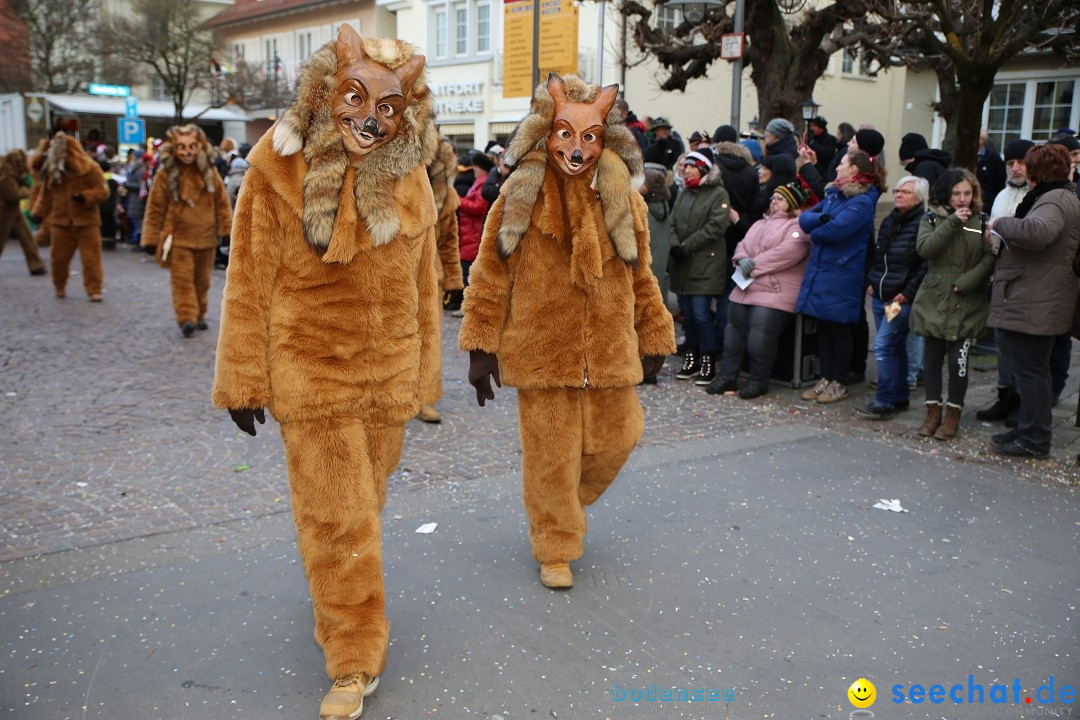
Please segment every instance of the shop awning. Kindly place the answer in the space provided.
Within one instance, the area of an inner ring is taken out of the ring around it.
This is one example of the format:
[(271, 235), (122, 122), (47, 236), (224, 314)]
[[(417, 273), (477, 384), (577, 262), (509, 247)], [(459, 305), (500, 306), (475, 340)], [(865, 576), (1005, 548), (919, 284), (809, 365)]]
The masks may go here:
[[(64, 112), (75, 114), (107, 115), (120, 117), (125, 115), (126, 99), (103, 96), (29, 93), (25, 97), (38, 97)], [(192, 118), (198, 115), (198, 120), (225, 121), (244, 121), (247, 117), (241, 108), (214, 108), (197, 115), (208, 107), (204, 104), (189, 104), (185, 109), (185, 118)], [(138, 99), (138, 117), (159, 118), (174, 118), (174, 105), (170, 102)]]
[(439, 124), (439, 131), (442, 135), (449, 136), (475, 135), (475, 126), (473, 122), (467, 122), (469, 123), (453, 124), (443, 123)]
[(491, 122), (489, 129), (490, 135), (506, 135), (512, 133), (519, 123), (513, 122)]

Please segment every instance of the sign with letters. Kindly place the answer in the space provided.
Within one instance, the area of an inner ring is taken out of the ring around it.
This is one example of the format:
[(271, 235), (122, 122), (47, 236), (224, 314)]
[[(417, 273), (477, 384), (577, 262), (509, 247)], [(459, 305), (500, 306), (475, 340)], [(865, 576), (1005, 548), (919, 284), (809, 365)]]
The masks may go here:
[(118, 118), (118, 130), (117, 137), (120, 144), (141, 144), (145, 143), (145, 121), (141, 119), (123, 118)]

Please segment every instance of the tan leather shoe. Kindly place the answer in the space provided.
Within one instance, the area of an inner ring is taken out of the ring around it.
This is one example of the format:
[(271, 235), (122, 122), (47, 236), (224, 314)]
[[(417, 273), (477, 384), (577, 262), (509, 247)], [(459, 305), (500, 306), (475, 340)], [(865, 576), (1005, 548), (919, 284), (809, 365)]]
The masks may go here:
[(420, 420), (427, 423), (441, 423), (441, 415), (432, 405), (421, 405), (418, 413), (416, 417)]
[(571, 570), (567, 562), (556, 562), (554, 563), (541, 563), (540, 570), (540, 576), (542, 584), (549, 588), (569, 588), (573, 586), (573, 578)]
[(364, 698), (372, 694), (377, 688), (379, 681), (378, 677), (370, 679), (368, 675), (361, 673), (338, 678), (333, 686), (323, 699), (320, 708), (320, 720), (352, 720), (359, 717), (363, 710), (363, 704)]

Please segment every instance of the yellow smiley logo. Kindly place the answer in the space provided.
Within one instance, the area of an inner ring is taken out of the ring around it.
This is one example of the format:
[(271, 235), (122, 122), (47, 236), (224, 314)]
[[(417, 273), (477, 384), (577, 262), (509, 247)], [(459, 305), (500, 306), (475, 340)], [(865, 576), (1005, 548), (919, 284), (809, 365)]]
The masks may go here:
[(864, 678), (860, 678), (849, 687), (848, 692), (848, 698), (852, 705), (857, 708), (866, 708), (872, 705), (876, 698), (876, 689), (874, 685)]

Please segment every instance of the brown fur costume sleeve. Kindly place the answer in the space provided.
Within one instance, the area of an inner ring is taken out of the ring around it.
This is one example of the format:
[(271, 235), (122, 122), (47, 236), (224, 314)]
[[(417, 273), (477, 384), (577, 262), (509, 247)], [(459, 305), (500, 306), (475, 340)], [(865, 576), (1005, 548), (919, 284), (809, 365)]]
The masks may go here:
[(217, 220), (217, 232), (218, 236), (224, 236), (231, 235), (232, 216), (231, 205), (225, 185), (219, 174), (214, 173), (215, 193), (215, 201)]
[(443, 289), (448, 290), (460, 290), (464, 288), (462, 271), (460, 262), (459, 231), (457, 213), (460, 202), (456, 192), (452, 191), (447, 194), (438, 222), (438, 246), (439, 264), (441, 269)]
[(140, 245), (144, 247), (156, 247), (161, 244), (168, 233), (168, 229), (164, 227), (166, 222), (167, 208), (169, 200), (166, 180), (163, 174), (155, 174), (145, 205), (144, 218), (141, 232)]
[[(437, 376), (441, 374), (441, 298), (438, 293), (436, 233), (434, 226), (428, 232), (422, 247), (422, 255), (419, 267), (420, 273), (417, 279), (418, 295), (420, 302), (419, 312), (420, 356), (418, 391), (420, 404), (433, 405), (441, 398), (441, 382), (437, 382)], [(436, 393), (428, 398), (428, 393)]]
[[(273, 237), (278, 233), (272, 206), (277, 201), (260, 171), (252, 166), (244, 177), (249, 189), (240, 196), (237, 204), (235, 229), (231, 244), (225, 301), (222, 308), (221, 331), (216, 357), (215, 384), (212, 399), (215, 405), (222, 408), (264, 407), (270, 404), (271, 396), (269, 365), (269, 311), (274, 281), (280, 260), (277, 244), (258, 240)], [(255, 208), (255, 197), (262, 201), (260, 207)]]
[(659, 284), (651, 269), (651, 256), (648, 225), (648, 207), (639, 193), (633, 193), (630, 197), (630, 207), (635, 234), (637, 238), (639, 263), (635, 269), (633, 283), (635, 299), (634, 319), (640, 353), (643, 357), (673, 354), (676, 350), (673, 323), (660, 292)]
[(513, 286), (511, 264), (516, 262), (516, 258), (512, 257), (504, 261), (500, 256), (498, 245), (498, 232), (501, 225), (506, 197), (501, 195), (490, 208), (477, 256), (470, 270), (470, 286), (465, 290), (470, 303), (470, 312), (465, 315), (459, 334), (459, 346), (462, 351), (481, 350), (494, 354), (498, 352), (502, 333), (509, 311), (510, 292)]

